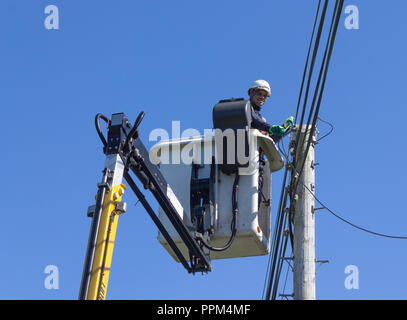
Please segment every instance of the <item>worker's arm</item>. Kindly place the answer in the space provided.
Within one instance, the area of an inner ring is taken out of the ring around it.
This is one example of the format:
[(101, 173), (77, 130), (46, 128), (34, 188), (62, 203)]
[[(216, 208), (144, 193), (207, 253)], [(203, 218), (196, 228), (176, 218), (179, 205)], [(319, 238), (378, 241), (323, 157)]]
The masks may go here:
[(293, 117), (290, 117), (285, 121), (283, 126), (275, 125), (271, 125), (266, 122), (261, 116), (260, 114), (256, 112), (252, 109), (252, 120), (251, 127), (265, 132), (269, 134), (272, 139), (276, 142), (278, 142), (286, 132), (288, 128), (292, 126), (293, 122)]
[(260, 114), (256, 112), (252, 109), (251, 113), (252, 117), (252, 120), (251, 127), (257, 129), (261, 131), (264, 131), (268, 133), (270, 132), (271, 125), (266, 122), (261, 116)]

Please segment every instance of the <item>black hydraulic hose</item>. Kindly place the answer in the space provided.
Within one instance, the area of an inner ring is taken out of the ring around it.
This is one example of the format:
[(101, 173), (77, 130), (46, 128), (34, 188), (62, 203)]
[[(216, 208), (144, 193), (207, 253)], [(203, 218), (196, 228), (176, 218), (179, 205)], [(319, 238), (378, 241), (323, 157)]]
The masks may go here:
[(108, 187), (107, 187), (106, 183), (108, 178), (108, 174), (107, 170), (104, 170), (103, 178), (102, 182), (99, 186), (99, 191), (98, 189), (95, 211), (94, 216), (93, 216), (86, 254), (85, 263), (82, 278), (79, 296), (79, 300), (83, 300), (87, 299), (88, 294), (90, 285), (91, 275), (93, 268), (93, 263), (96, 250), (97, 242), (97, 237), (99, 230), (103, 205), (104, 198)]
[(107, 144), (107, 142), (101, 130), (99, 120), (102, 119), (108, 124), (109, 124), (110, 120), (104, 115), (100, 113), (98, 113), (95, 117), (95, 126), (98, 134), (105, 148)]
[(137, 129), (141, 122), (144, 117), (145, 113), (142, 111), (141, 111), (138, 116), (135, 122), (135, 123), (129, 133), (127, 137), (124, 145), (127, 146), (130, 140), (133, 139), (137, 138), (138, 134), (138, 133)]
[(210, 246), (201, 238), (199, 239), (203, 245), (203, 246), (212, 251), (223, 251), (229, 248), (233, 242), (236, 234), (237, 232), (237, 225), (238, 203), (238, 199), (237, 195), (239, 183), (239, 178), (240, 178), (239, 174), (236, 174), (233, 186), (232, 197), (232, 211), (233, 215), (231, 223), (231, 235), (228, 241), (225, 246), (219, 248)]

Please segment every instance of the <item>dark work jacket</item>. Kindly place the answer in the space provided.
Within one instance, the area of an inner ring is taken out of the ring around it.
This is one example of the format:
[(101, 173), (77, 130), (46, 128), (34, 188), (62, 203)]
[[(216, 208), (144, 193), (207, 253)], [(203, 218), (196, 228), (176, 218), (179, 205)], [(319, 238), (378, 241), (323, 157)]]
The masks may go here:
[(252, 103), (251, 106), (251, 112), (252, 120), (251, 127), (268, 134), (273, 140), (273, 141), (277, 142), (282, 138), (274, 136), (270, 131), (271, 125), (267, 123), (260, 113), (261, 109), (262, 108), (257, 106)]

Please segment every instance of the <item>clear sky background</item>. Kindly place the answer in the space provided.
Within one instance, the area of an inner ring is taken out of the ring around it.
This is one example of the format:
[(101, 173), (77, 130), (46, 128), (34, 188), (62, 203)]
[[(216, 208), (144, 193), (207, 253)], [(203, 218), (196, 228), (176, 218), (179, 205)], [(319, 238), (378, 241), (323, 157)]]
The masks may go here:
[[(124, 112), (132, 122), (142, 109), (146, 114), (140, 128), (142, 141), (149, 149), (155, 143), (148, 141), (149, 132), (158, 127), (171, 131), (171, 121), (181, 121), (181, 130), (212, 128), (212, 108), (218, 100), (233, 97), (246, 97), (247, 89), (252, 81), (261, 78), (270, 82), (273, 93), (262, 113), (270, 123), (279, 124), (295, 112), (317, 1), (157, 1), (1, 0), (0, 5), (0, 93), (2, 154), (1, 159), (2, 230), (0, 234), (0, 299), (77, 299), (82, 273), (91, 220), (86, 215), (87, 207), (93, 203), (105, 158), (93, 123), (96, 113)], [(404, 206), (405, 188), (406, 131), (404, 127), (407, 62), (405, 2), (348, 0), (344, 5), (356, 5), (359, 10), (359, 30), (347, 30), (344, 23), (347, 14), (342, 13), (319, 117), (331, 122), (336, 129), (316, 146), (316, 195), (333, 211), (356, 224), (377, 232), (407, 237), (407, 213)], [(189, 275), (184, 268), (173, 260), (157, 241), (157, 228), (129, 189), (124, 198), (128, 205), (128, 212), (120, 216), (107, 299), (261, 299), (266, 272), (268, 256), (213, 261), (213, 272), (206, 275)], [(316, 299), (406, 299), (407, 276), (405, 272), (407, 240), (396, 240), (375, 236), (351, 227), (323, 210), (316, 211), (316, 257), (330, 262), (316, 268)], [(59, 30), (47, 30), (44, 26), (46, 5), (56, 5), (59, 9)], [(47, 290), (44, 285), (47, 265), (56, 265), (59, 271), (59, 290)], [(350, 265), (358, 266), (359, 274), (359, 289), (345, 289), (345, 268)], [(282, 171), (273, 175), (272, 228), (274, 223), (282, 181)], [(292, 277), (289, 273), (284, 293), (292, 294)], [(329, 130), (329, 125), (318, 123), (321, 136)], [(153, 198), (149, 197), (154, 208), (159, 209)], [(281, 277), (284, 282), (287, 264)]]

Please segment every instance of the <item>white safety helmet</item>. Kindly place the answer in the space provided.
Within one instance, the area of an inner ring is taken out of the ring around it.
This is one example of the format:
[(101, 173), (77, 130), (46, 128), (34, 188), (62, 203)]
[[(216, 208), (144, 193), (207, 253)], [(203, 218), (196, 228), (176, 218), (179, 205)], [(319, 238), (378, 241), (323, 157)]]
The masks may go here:
[(249, 87), (248, 92), (249, 96), (252, 89), (260, 89), (266, 91), (268, 95), (269, 98), (271, 94), (271, 91), (270, 86), (268, 82), (264, 80), (257, 80), (252, 83), (253, 84)]

